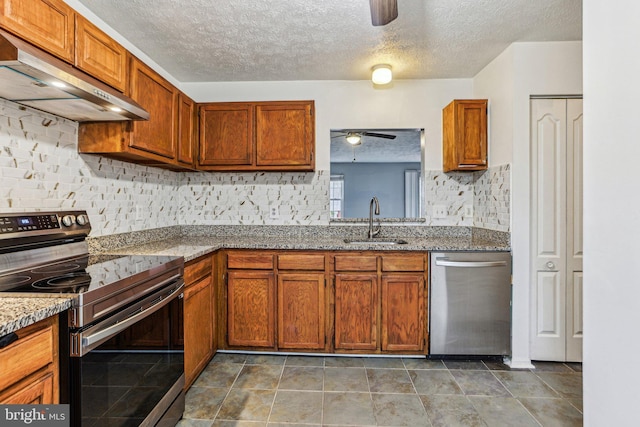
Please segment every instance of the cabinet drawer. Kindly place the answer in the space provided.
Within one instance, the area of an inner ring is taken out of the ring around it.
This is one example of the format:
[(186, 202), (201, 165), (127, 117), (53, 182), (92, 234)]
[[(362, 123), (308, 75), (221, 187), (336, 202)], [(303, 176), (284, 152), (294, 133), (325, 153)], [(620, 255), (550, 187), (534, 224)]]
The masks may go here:
[(227, 268), (232, 269), (273, 269), (274, 265), (273, 254), (244, 253), (229, 253), (227, 259)]
[(184, 274), (184, 279), (187, 286), (212, 273), (212, 257), (208, 255), (204, 257), (188, 263), (185, 267)]
[(359, 256), (349, 255), (335, 255), (334, 268), (337, 271), (377, 271), (377, 256), (373, 255), (363, 255)]
[(50, 326), (25, 336), (21, 336), (17, 341), (0, 351), (0, 371), (2, 374), (0, 377), (0, 391), (19, 381), (23, 378), (41, 369), (54, 362), (53, 357), (55, 353), (54, 344), (54, 332), (52, 327)]
[(277, 256), (278, 260), (278, 268), (281, 270), (324, 270), (325, 266), (325, 260), (324, 255), (320, 254), (281, 254)]
[(420, 272), (424, 271), (425, 267), (424, 255), (412, 255), (406, 254), (408, 255), (382, 256), (382, 271), (388, 272), (389, 271), (401, 271)]

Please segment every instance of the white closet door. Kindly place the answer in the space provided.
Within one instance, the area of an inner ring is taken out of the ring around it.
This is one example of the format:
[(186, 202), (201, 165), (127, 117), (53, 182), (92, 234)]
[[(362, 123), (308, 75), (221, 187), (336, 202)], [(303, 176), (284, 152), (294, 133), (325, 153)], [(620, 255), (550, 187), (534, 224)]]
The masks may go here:
[(567, 279), (567, 332), (566, 361), (581, 362), (582, 358), (583, 315), (582, 311), (583, 245), (582, 235), (583, 225), (583, 143), (583, 112), (581, 99), (568, 99), (567, 104), (567, 151), (568, 155), (567, 174)]
[(531, 335), (531, 356), (533, 360), (564, 360), (566, 347), (566, 296), (567, 292), (566, 279), (566, 243), (567, 239), (566, 220), (566, 190), (567, 186), (566, 173), (567, 148), (566, 115), (566, 101), (561, 99), (537, 99), (531, 101), (531, 148), (532, 208), (531, 215), (532, 293), (531, 297), (533, 317)]
[(582, 130), (583, 126), (582, 99), (537, 99), (531, 101), (531, 153), (532, 207), (531, 218), (532, 294), (531, 356), (533, 360), (582, 361), (582, 257), (583, 253), (582, 234), (583, 223), (582, 208), (583, 203), (582, 178)]

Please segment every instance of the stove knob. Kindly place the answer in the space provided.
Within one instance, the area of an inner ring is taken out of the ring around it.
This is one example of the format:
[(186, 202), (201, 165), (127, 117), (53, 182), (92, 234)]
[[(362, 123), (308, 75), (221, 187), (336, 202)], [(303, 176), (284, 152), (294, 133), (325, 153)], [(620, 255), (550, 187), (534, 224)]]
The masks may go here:
[(75, 220), (76, 220), (74, 215), (66, 215), (62, 218), (62, 222), (65, 226), (69, 227), (75, 224)]
[(76, 217), (76, 223), (81, 226), (83, 226), (89, 223), (89, 219), (87, 215), (81, 214)]

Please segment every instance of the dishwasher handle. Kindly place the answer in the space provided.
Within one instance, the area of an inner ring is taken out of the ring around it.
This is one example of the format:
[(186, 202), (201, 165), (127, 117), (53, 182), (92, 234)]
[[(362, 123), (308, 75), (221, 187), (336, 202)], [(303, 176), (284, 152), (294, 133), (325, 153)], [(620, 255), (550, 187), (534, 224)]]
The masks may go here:
[(446, 258), (436, 258), (435, 263), (436, 266), (450, 267), (471, 268), (497, 267), (502, 267), (507, 266), (507, 261), (451, 261)]

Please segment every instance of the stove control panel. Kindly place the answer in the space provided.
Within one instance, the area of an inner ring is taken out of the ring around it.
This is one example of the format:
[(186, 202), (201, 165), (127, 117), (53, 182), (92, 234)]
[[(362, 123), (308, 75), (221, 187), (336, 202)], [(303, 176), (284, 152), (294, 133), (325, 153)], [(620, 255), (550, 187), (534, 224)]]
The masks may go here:
[(89, 221), (88, 217), (84, 211), (78, 212), (48, 213), (0, 214), (0, 235), (30, 232), (57, 232), (62, 229), (85, 228), (90, 229)]

